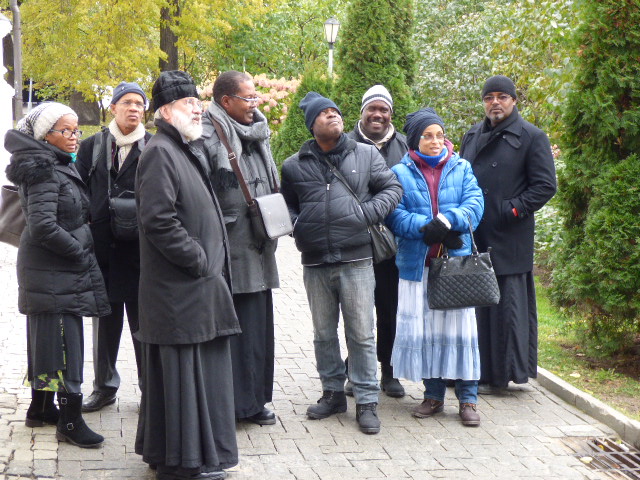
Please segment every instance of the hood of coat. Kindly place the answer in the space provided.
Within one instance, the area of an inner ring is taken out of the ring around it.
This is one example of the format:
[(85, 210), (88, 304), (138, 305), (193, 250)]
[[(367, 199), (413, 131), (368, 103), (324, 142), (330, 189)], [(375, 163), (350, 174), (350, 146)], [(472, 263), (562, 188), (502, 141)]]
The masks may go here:
[(11, 153), (11, 160), (5, 171), (8, 180), (17, 185), (38, 183), (52, 177), (55, 165), (68, 165), (71, 161), (71, 155), (55, 147), (16, 130), (9, 130), (5, 136), (5, 149)]

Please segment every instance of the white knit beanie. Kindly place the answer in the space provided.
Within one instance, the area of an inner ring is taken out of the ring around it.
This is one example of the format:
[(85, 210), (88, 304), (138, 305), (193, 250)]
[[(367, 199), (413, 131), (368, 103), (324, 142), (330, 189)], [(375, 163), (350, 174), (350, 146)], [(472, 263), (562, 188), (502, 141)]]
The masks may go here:
[(69, 114), (73, 115), (77, 119), (77, 115), (74, 110), (67, 106), (56, 102), (44, 102), (32, 109), (24, 118), (20, 120), (16, 126), (17, 130), (33, 137), (37, 140), (43, 140), (46, 135), (62, 116)]
[(378, 84), (370, 88), (363, 96), (362, 100), (361, 113), (368, 104), (374, 101), (379, 100), (384, 102), (388, 104), (392, 111), (393, 109), (393, 101), (391, 95), (387, 89), (382, 85)]

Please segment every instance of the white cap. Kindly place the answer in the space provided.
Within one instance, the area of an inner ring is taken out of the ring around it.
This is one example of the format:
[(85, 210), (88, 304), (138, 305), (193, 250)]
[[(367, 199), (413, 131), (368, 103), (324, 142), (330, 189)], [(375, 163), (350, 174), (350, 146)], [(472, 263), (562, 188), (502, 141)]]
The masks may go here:
[(361, 113), (367, 105), (372, 102), (379, 100), (384, 102), (388, 104), (392, 111), (393, 109), (393, 101), (391, 96), (388, 90), (382, 85), (378, 84), (370, 88), (363, 96), (362, 100)]
[(24, 118), (20, 120), (16, 126), (18, 130), (28, 135), (32, 136), (37, 140), (43, 140), (47, 134), (55, 125), (60, 118), (65, 115), (70, 114), (77, 118), (77, 114), (68, 106), (55, 102), (46, 102), (40, 104), (31, 110)]

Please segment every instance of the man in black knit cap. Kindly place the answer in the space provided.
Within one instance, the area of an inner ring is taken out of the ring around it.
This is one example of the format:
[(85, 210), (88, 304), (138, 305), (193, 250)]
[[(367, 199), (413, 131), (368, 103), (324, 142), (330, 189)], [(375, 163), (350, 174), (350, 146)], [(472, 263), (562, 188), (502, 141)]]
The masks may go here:
[[(322, 383), (323, 397), (306, 411), (311, 419), (320, 419), (348, 410), (344, 391), (345, 365), (341, 357), (337, 330), (340, 310), (343, 316), (349, 359), (349, 372), (356, 404), (356, 418), (362, 432), (372, 434), (380, 432), (380, 422), (377, 415), (378, 391), (377, 368), (373, 313), (375, 284), (369, 227), (383, 220), (398, 204), (403, 189), (376, 148), (352, 140), (344, 133), (342, 115), (335, 103), (315, 92), (309, 92), (300, 103), (307, 127), (315, 138), (303, 144), (299, 152), (286, 160), (283, 166), (281, 191), (285, 198), (294, 224), (294, 236), (297, 247), (302, 252), (303, 275), (314, 326), (314, 344), (317, 368)], [(350, 190), (359, 197), (357, 202)]]
[(533, 277), (534, 213), (545, 205), (556, 192), (555, 168), (549, 140), (545, 133), (521, 117), (516, 106), (517, 100), (516, 88), (512, 80), (502, 75), (496, 75), (486, 80), (481, 96), (487, 117), (475, 125), (464, 135), (459, 155), (470, 162), (484, 195), (485, 205), (484, 216), (475, 233), (475, 239), (479, 249), (486, 252), (491, 247), (491, 256), (499, 284), (501, 299), (498, 306), (476, 308), (481, 370), (479, 394), (498, 393), (506, 388), (510, 381), (521, 384), (537, 376), (537, 320), (536, 301)]

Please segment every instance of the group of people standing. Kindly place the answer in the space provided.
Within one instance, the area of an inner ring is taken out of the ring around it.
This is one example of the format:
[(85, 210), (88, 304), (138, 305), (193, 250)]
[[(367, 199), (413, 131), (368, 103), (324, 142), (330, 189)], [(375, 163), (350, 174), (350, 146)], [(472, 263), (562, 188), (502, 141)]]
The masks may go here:
[[(149, 100), (138, 84), (123, 82), (114, 89), (111, 124), (79, 145), (78, 116), (67, 106), (47, 102), (36, 107), (6, 135), (5, 146), (12, 154), (6, 177), (18, 186), (27, 223), (18, 252), (19, 309), (27, 318), (28, 381), (33, 393), (25, 424), (31, 428), (55, 423), (57, 439), (83, 447), (98, 447), (105, 439), (86, 425), (81, 414), (115, 403), (120, 382), (116, 364), (125, 311), (134, 343), (141, 399), (135, 450), (161, 479), (221, 479), (238, 460), (235, 421), (274, 425), (277, 415), (266, 407), (272, 400), (274, 369), (274, 323), (272, 289), (280, 286), (275, 258), (277, 240), (263, 240), (252, 229), (241, 181), (254, 197), (282, 191), (291, 216), (313, 323), (316, 364), (323, 396), (306, 410), (308, 418), (319, 419), (347, 411), (347, 395), (354, 395), (359, 430), (373, 435), (381, 430), (377, 409), (379, 390), (394, 398), (405, 395), (399, 378), (424, 381), (424, 401), (411, 412), (425, 418), (443, 411), (446, 383), (453, 380), (463, 425), (479, 425), (477, 406), (478, 384), (488, 394), (536, 376), (537, 324), (532, 276), (534, 214), (555, 192), (555, 171), (547, 135), (518, 116), (516, 86), (505, 76), (490, 77), (481, 91), (487, 117), (465, 134), (460, 155), (455, 153), (440, 116), (429, 107), (408, 115), (403, 135), (392, 125), (393, 98), (383, 85), (375, 85), (363, 95), (361, 117), (351, 132), (345, 134), (341, 111), (333, 101), (312, 91), (299, 103), (312, 138), (283, 164), (281, 182), (269, 145), (270, 133), (251, 77), (233, 70), (217, 77), (210, 106), (203, 111), (193, 79), (183, 71), (164, 71), (153, 85), (151, 102), (157, 132), (152, 137), (142, 123)], [(444, 244), (452, 256), (470, 253), (469, 227), (474, 230), (479, 249), (490, 248), (501, 291), (501, 303), (494, 308), (430, 311), (426, 300), (428, 264)], [(82, 403), (83, 316), (93, 317), (94, 380), (92, 394)], [(373, 265), (370, 228), (384, 221), (396, 236), (398, 251), (394, 258)], [(137, 213), (138, 236), (123, 238), (113, 226), (113, 197), (131, 198)], [(341, 357), (338, 330), (342, 313), (349, 360)], [(243, 178), (238, 177), (229, 160), (235, 155)], [(378, 383), (378, 361), (383, 375)]]

